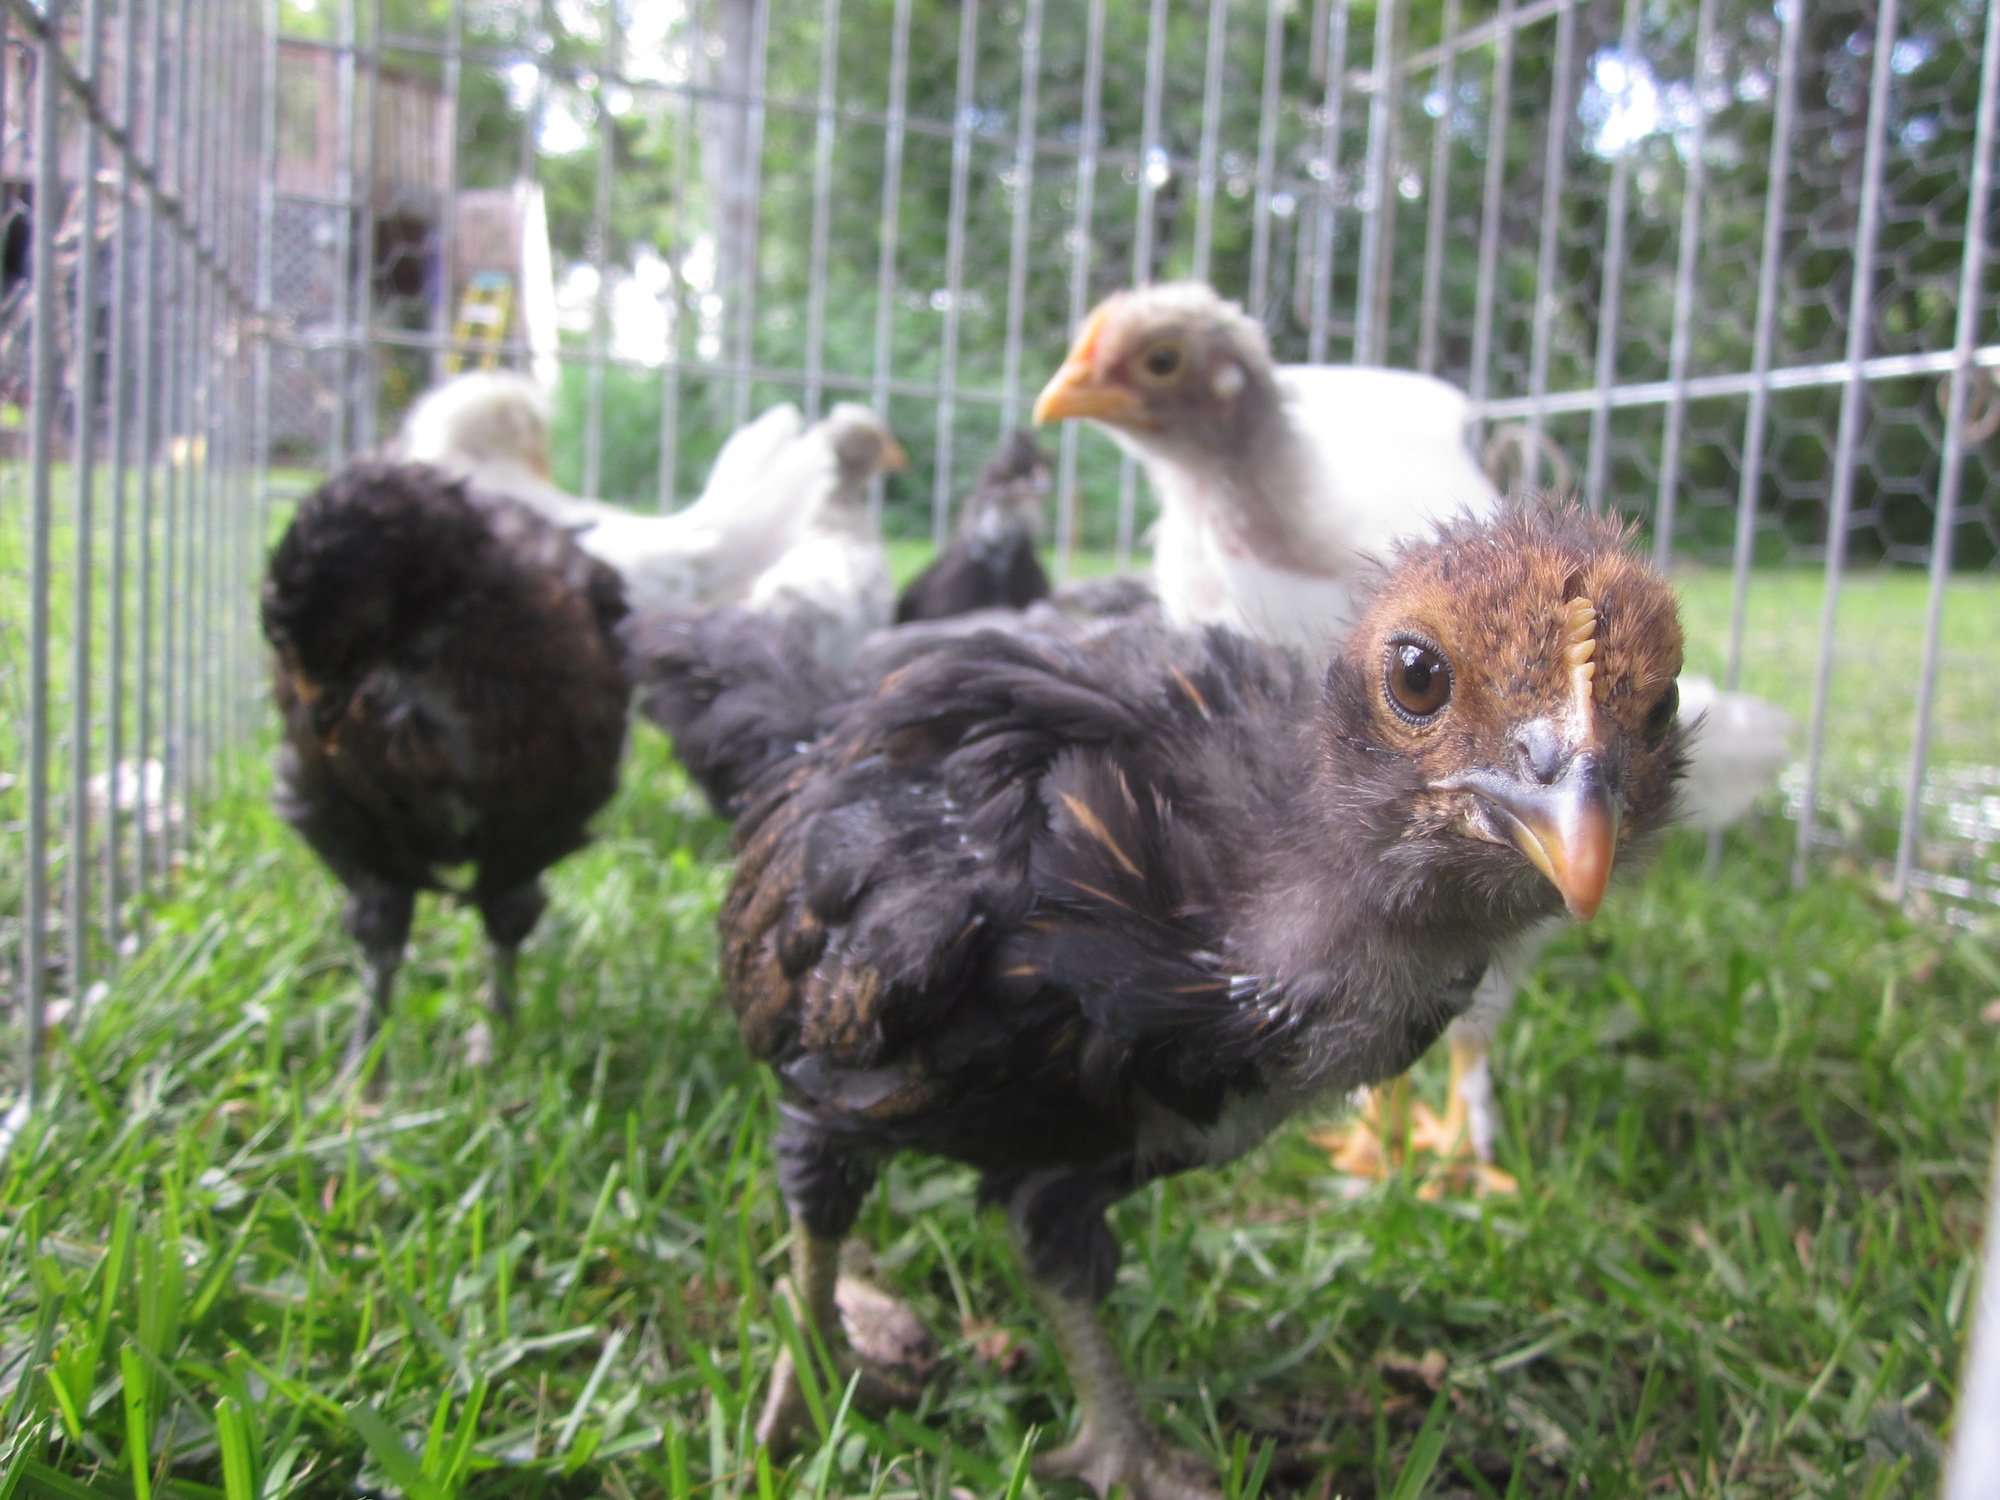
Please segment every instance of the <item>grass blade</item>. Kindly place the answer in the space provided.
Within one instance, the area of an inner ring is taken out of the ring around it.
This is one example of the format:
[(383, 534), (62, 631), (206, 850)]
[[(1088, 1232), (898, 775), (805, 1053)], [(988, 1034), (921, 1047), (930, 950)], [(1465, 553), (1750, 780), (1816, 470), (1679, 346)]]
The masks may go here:
[(415, 1500), (448, 1500), (446, 1492), (424, 1474), (417, 1460), (373, 1407), (365, 1403), (356, 1403), (345, 1410), (347, 1423), (360, 1437), (377, 1463), (395, 1484)]
[(1445, 1415), (1449, 1407), (1449, 1387), (1438, 1392), (1419, 1432), (1390, 1496), (1390, 1500), (1420, 1500), (1441, 1457), (1445, 1440)]
[(256, 1500), (256, 1488), (249, 1430), (242, 1408), (234, 1397), (225, 1396), (217, 1403), (216, 1422), (218, 1445), (223, 1466), (224, 1492), (228, 1500)]
[(135, 1346), (127, 1344), (119, 1349), (128, 1445), (128, 1459), (138, 1500), (151, 1500), (149, 1395), (151, 1384), (151, 1370)]

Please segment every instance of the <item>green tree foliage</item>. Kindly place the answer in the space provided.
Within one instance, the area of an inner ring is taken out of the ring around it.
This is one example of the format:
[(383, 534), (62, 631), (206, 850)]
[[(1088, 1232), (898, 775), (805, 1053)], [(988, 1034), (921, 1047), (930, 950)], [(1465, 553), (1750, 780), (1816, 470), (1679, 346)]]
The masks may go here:
[[(1523, 28), (1512, 49), (1486, 370), (1474, 371), (1483, 201), (1497, 71), (1490, 40), (1455, 52), (1449, 85), (1437, 64), (1444, 0), (1411, 0), (1398, 17), (1405, 68), (1391, 91), (1385, 337), (1376, 354), (1506, 398), (1531, 394), (1539, 346), (1550, 392), (1592, 388), (1606, 352), (1613, 384), (1666, 380), (1672, 371), (1683, 209), (1693, 171), (1703, 176), (1684, 336), (1690, 377), (1723, 377), (1751, 369), (1783, 11), (1764, 0), (1712, 0), (1714, 37), (1697, 58), (1697, 0), (1633, 0), (1637, 48), (1624, 51), (1625, 0), (1587, 0), (1573, 11), (1567, 74), (1557, 77), (1559, 17)], [(905, 0), (907, 82), (887, 354), (894, 383), (929, 391), (945, 376), (955, 123), (962, 138), (965, 201), (958, 279), (952, 490), (964, 487), (997, 432), (1006, 358), (1011, 228), (1021, 192), (1028, 193), (1017, 411), (1061, 355), (1068, 334), (1083, 147), (1095, 146), (1085, 301), (1145, 275), (1185, 276), (1195, 269), (1210, 7), (1195, 0), (1166, 2), (1158, 139), (1144, 156), (1149, 0), (1104, 0), (1098, 134), (1085, 143), (1089, 5), (1043, 6), (1032, 183), (1016, 171), (1026, 0), (977, 7), (971, 91), (960, 109), (957, 65), (966, 12), (951, 0)], [(726, 62), (622, 11), (619, 52), (607, 53), (605, 5), (552, 5), (540, 40), (531, 6), (467, 5), (466, 41), (486, 62), (463, 69), (460, 141), (466, 181), (503, 182), (517, 169), (530, 110), (543, 111), (534, 169), (546, 190), (558, 264), (658, 255), (681, 323), (676, 493), (687, 496), (732, 417), (736, 382), (699, 363), (735, 357), (734, 265), (703, 273), (716, 207), (701, 165), (712, 111), (671, 84), (728, 81)], [(1266, 269), (1258, 304), (1282, 358), (1354, 358), (1378, 15), (1373, 2), (1280, 4), (1276, 113), (1264, 121), (1266, 7), (1236, 0), (1226, 6), (1208, 276), (1232, 295), (1251, 291), (1261, 208)], [(875, 374), (886, 149), (899, 0), (769, 0), (750, 361), (764, 371), (813, 365), (814, 286), (824, 288), (817, 365), (831, 377), (868, 382)], [(1908, 355), (1952, 344), (1984, 11), (1976, 0), (1909, 0), (1892, 55), (1877, 269), (1866, 299), (1871, 353)], [(1813, 0), (1802, 13), (1773, 344), (1778, 367), (1844, 359), (1875, 36), (1868, 0)], [(1857, 443), (1854, 556), (1914, 560), (1928, 547), (1942, 444), (1935, 375), (1870, 383)], [(1761, 555), (1798, 558), (1824, 542), (1840, 397), (1834, 385), (1774, 395), (1757, 495)], [(1726, 555), (1734, 525), (1745, 406), (1740, 388), (1686, 404), (1679, 451), (1677, 546)], [(1645, 404), (1551, 416), (1546, 427), (1581, 482), (1598, 432), (1605, 499), (1650, 521), (1658, 499), (1667, 410)], [(660, 379), (622, 375), (606, 382), (604, 490), (649, 504), (658, 493)], [(922, 530), (941, 433), (936, 399), (896, 395), (888, 412), (916, 463), (891, 494), (891, 524)], [(1989, 566), (1999, 534), (1991, 444), (1969, 451), (1958, 562)], [(837, 16), (825, 258), (815, 266), (813, 235), (824, 19)], [(1120, 485), (1109, 445), (1083, 441), (1084, 538), (1109, 539)], [(439, 38), (449, 21), (445, 0), (384, 0), (386, 30)], [(540, 98), (504, 77), (508, 53), (544, 59), (550, 82)], [(1152, 169), (1149, 264), (1135, 266), (1141, 177)], [(1607, 286), (1611, 205), (1623, 193), (1623, 272)], [(1559, 172), (1546, 293), (1538, 298), (1549, 171)], [(608, 221), (597, 235), (598, 152), (614, 151)], [(1426, 272), (1436, 284), (1434, 346), (1423, 347)], [(799, 385), (758, 383), (753, 402), (799, 398)], [(570, 366), (561, 405), (580, 413), (582, 368)], [(1461, 28), (1490, 18), (1490, 2), (1459, 0)], [(1434, 198), (1442, 197), (1436, 267), (1425, 253)], [(721, 9), (752, 0), (710, 0), (698, 9), (712, 39)], [(1347, 87), (1327, 88), (1327, 57), (1345, 52)], [(1599, 351), (1609, 297), (1618, 299), (1617, 339)], [(2000, 340), (2000, 312), (1987, 311), (1978, 340)], [(1267, 129), (1272, 173), (1257, 171)]]

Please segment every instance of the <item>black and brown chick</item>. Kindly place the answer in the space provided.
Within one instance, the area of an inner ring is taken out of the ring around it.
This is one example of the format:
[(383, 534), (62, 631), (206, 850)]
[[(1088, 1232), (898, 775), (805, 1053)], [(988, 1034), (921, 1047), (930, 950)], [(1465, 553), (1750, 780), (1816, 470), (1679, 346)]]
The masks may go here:
[[(1035, 405), (1036, 420), (1084, 419), (1100, 426), (1142, 464), (1161, 507), (1153, 570), (1166, 617), (1185, 627), (1218, 623), (1316, 654), (1353, 615), (1373, 557), (1440, 518), (1493, 512), (1503, 501), (1467, 444), (1474, 411), (1465, 393), (1430, 375), (1375, 367), (1278, 365), (1263, 327), (1205, 284), (1164, 283), (1113, 293), (1093, 311)], [(1471, 1012), (1451, 1030), (1449, 1104), (1441, 1117), (1412, 1104), (1404, 1082), (1376, 1110), (1326, 1138), (1343, 1170), (1371, 1178), (1395, 1172), (1403, 1152), (1435, 1151), (1445, 1169), (1426, 1189), (1475, 1184), (1480, 1192), (1512, 1190), (1513, 1178), (1492, 1164), (1497, 1121), (1489, 1055), (1494, 1036), (1553, 929), (1543, 929), (1499, 955)], [(1683, 822), (1714, 831), (1741, 819), (1789, 758), (1789, 722), (1775, 707), (1690, 673), (1679, 682), (1682, 718), (1690, 725), (1689, 771), (1679, 800)]]
[[(1683, 748), (1670, 697), (1682, 650), (1674, 596), (1609, 519), (1535, 505), (1456, 524), (1401, 550), (1326, 666), (1222, 630), (1181, 634), (1142, 621), (1081, 635), (945, 634), (845, 701), (773, 728), (768, 755), (739, 799), (738, 867), (720, 918), (723, 977), (747, 1047), (782, 1083), (776, 1157), (792, 1223), (790, 1296), (830, 1349), (844, 1349), (836, 1292), (838, 1251), (884, 1158), (911, 1149), (970, 1164), (1008, 1216), (1030, 1288), (1050, 1324), (1078, 1395), (1079, 1431), (1039, 1469), (1143, 1500), (1216, 1493), (1158, 1441), (1097, 1313), (1119, 1259), (1106, 1208), (1156, 1178), (1237, 1158), (1295, 1112), (1404, 1071), (1463, 1009), (1494, 949), (1557, 911), (1591, 914), (1611, 877), (1669, 818)], [(780, 1452), (800, 1435), (806, 1410), (795, 1371), (781, 1358), (758, 1432)]]
[(388, 1009), (419, 891), (453, 889), (446, 872), (472, 866), (467, 897), (480, 913), (494, 956), (492, 1007), (503, 1021), (514, 1009), (516, 953), (544, 910), (541, 874), (587, 841), (587, 823), (615, 791), (631, 692), (618, 630), (626, 610), (620, 577), (535, 510), (420, 464), (354, 463), (306, 498), (271, 556), (262, 592), (261, 625), (274, 653), (274, 695), (284, 726), (277, 764), (276, 806), (346, 888), (345, 927), (364, 950), (371, 1005), (349, 1055), (358, 1059)]
[(1051, 460), (1025, 428), (1008, 433), (964, 503), (959, 530), (949, 546), (906, 586), (898, 600), (894, 619), (899, 624), (959, 616), (986, 609), (1023, 609), (1050, 594), (1050, 583), (1036, 553), (1043, 507), (1053, 484)]

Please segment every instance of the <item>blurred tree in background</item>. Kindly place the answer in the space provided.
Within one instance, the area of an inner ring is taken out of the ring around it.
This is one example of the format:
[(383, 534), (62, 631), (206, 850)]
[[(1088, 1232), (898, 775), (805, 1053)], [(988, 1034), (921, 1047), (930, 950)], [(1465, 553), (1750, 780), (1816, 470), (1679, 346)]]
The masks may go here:
[[(950, 492), (961, 493), (1000, 431), (1014, 213), (1027, 194), (1016, 417), (1066, 347), (1073, 265), (1085, 260), (1085, 303), (1135, 278), (1192, 275), (1204, 220), (1209, 280), (1246, 301), (1261, 257), (1260, 314), (1282, 358), (1307, 358), (1321, 306), (1324, 358), (1354, 358), (1378, 14), (1374, 0), (1276, 0), (1278, 77), (1266, 80), (1267, 5), (1223, 0), (1213, 186), (1201, 178), (1212, 9), (1207, 0), (1165, 0), (1158, 140), (1144, 140), (1150, 0), (1103, 0), (1097, 133), (1085, 141), (1091, 4), (1042, 5), (1031, 179), (1018, 169), (1027, 1), (893, 0), (699, 0), (677, 7), (613, 0), (465, 1), (458, 131), (462, 182), (503, 186), (526, 166), (544, 186), (566, 320), (557, 477), (580, 484), (587, 401), (602, 378), (604, 494), (647, 506), (661, 500), (662, 414), (674, 421), (672, 495), (690, 497), (737, 410), (737, 380), (712, 364), (875, 378), (884, 252), (895, 255), (883, 350), (892, 382), (928, 392), (942, 380), (947, 321), (957, 320)], [(1702, 176), (1682, 333), (1689, 377), (1734, 376), (1751, 368), (1785, 3), (1712, 0), (1713, 35), (1699, 47), (1697, 0), (1590, 0), (1520, 30), (1511, 51), (1491, 273), (1494, 314), (1486, 369), (1473, 369), (1497, 56), (1489, 36), (1438, 64), (1448, 14), (1461, 31), (1492, 19), (1494, 0), (1411, 0), (1400, 8), (1385, 160), (1384, 363), (1420, 365), (1496, 399), (1529, 395), (1539, 337), (1551, 392), (1670, 378), (1685, 205), (1692, 176)], [(1979, 0), (1907, 0), (1891, 56), (1878, 262), (1866, 299), (1871, 355), (1947, 350), (1953, 338), (1984, 12)], [(1877, 14), (1869, 0), (1813, 0), (1802, 14), (1772, 345), (1776, 366), (1817, 366), (1845, 358)], [(1856, 475), (1853, 557), (1916, 561), (1930, 542), (1942, 433), (1935, 374), (1870, 383)], [(1773, 395), (1756, 498), (1761, 559), (1809, 559), (1824, 541), (1840, 391), (1826, 384)], [(1741, 385), (1683, 407), (1676, 547), (1726, 557), (1737, 503), (1745, 407)], [(1600, 431), (1606, 500), (1650, 522), (1658, 500), (1666, 408), (1656, 402), (1551, 416), (1547, 428), (1580, 481)], [(915, 462), (888, 492), (891, 529), (926, 531), (942, 425), (936, 397), (903, 394), (887, 410)], [(1969, 449), (1957, 562), (1989, 567), (2000, 550), (1992, 440)], [(439, 69), (449, 0), (379, 0), (386, 59)], [(1106, 442), (1081, 440), (1081, 542), (1108, 542), (1119, 496), (1118, 459)], [(905, 92), (894, 238), (885, 242), (884, 184), (899, 57)], [(332, 38), (340, 20), (329, 0), (286, 0), (285, 29)], [(814, 250), (822, 77), (837, 101), (824, 173), (824, 256)], [(964, 154), (959, 266), (950, 263), (955, 143)], [(1978, 342), (2000, 342), (1999, 272), (1990, 274)], [(750, 384), (751, 409), (803, 395), (793, 379)], [(1622, 267), (1608, 280), (1612, 202), (1624, 196)], [(1082, 246), (1077, 203), (1086, 154), (1095, 166)], [(1142, 192), (1151, 206), (1151, 255), (1136, 267)], [(603, 297), (606, 363), (594, 378), (595, 297)], [(968, 97), (959, 99), (959, 53), (968, 29), (974, 50)], [(600, 153), (610, 150), (607, 214), (599, 235)], [(1615, 295), (1618, 336), (1600, 349), (1600, 322)], [(1553, 223), (1542, 212), (1551, 171), (1559, 173)], [(1426, 346), (1426, 271), (1437, 292)], [(1537, 302), (1545, 237), (1553, 275)]]

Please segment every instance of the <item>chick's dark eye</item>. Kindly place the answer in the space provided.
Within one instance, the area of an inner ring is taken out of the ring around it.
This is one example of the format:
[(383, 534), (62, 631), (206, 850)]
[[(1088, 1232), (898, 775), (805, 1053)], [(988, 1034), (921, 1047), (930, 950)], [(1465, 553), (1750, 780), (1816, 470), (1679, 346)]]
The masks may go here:
[(1450, 669), (1442, 654), (1434, 648), (1419, 641), (1400, 640), (1391, 642), (1385, 674), (1385, 689), (1392, 708), (1409, 723), (1422, 723), (1436, 716), (1449, 701), (1452, 685)]
[(1679, 696), (1677, 683), (1670, 683), (1648, 713), (1644, 725), (1645, 734), (1650, 739), (1660, 739), (1673, 724), (1677, 716)]
[(1140, 364), (1146, 376), (1153, 381), (1163, 382), (1173, 379), (1180, 371), (1183, 359), (1183, 352), (1179, 342), (1167, 341), (1153, 345), (1141, 357)]

